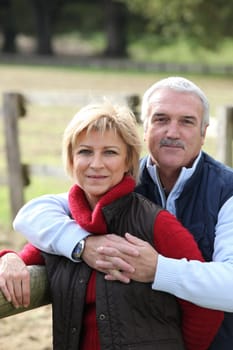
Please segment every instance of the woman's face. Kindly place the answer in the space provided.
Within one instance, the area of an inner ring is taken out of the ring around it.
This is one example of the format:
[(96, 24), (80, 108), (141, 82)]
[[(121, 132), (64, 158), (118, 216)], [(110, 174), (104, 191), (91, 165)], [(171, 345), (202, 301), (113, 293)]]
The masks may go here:
[(87, 133), (85, 129), (79, 135), (73, 151), (73, 177), (76, 183), (82, 188), (92, 209), (101, 197), (114, 186), (120, 182), (128, 170), (126, 159), (127, 157), (127, 146), (119, 135), (112, 130), (108, 130), (103, 133), (94, 130)]

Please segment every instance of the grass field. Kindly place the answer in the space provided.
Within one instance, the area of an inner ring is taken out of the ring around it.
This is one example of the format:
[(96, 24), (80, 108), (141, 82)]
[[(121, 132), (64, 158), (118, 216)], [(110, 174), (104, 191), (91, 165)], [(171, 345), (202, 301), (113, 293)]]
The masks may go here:
[[(131, 73), (122, 71), (118, 71), (90, 70), (67, 67), (25, 66), (26, 65), (0, 65), (1, 86), (0, 84), (0, 100), (3, 93), (8, 91), (20, 92), (35, 91), (50, 91), (55, 92), (60, 91), (71, 92), (75, 91), (85, 93), (90, 95), (101, 94), (127, 93), (128, 94), (135, 93), (141, 95), (155, 81), (168, 75), (163, 73), (143, 72)], [(29, 164), (61, 165), (60, 153), (62, 133), (66, 125), (75, 112), (81, 106), (48, 106), (28, 105), (26, 117), (19, 120), (20, 142), (22, 162)], [(192, 80), (196, 83), (206, 92), (211, 104), (211, 115), (216, 122), (218, 106), (233, 104), (233, 78), (229, 77), (193, 76), (185, 73), (186, 77)], [(32, 198), (45, 193), (55, 193), (67, 190), (70, 184), (68, 180), (41, 176), (31, 179), (31, 184), (25, 190), (25, 200)], [(6, 186), (1, 185), (0, 198), (1, 202), (0, 211), (0, 229), (6, 230), (9, 229), (11, 220), (9, 207), (8, 190)], [(6, 166), (4, 147), (4, 136), (2, 118), (0, 118), (0, 177), (5, 174)], [(215, 137), (211, 132), (206, 141), (205, 149), (212, 155), (216, 156), (216, 148)]]

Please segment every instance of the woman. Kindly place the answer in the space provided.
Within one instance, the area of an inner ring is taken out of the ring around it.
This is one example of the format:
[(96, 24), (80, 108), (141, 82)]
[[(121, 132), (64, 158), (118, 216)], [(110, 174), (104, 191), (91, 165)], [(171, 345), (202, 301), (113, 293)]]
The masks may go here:
[[(132, 348), (136, 350), (154, 349), (207, 350), (223, 319), (223, 313), (198, 307), (166, 293), (152, 291), (150, 284), (133, 281), (127, 285), (116, 281), (107, 281), (102, 273), (93, 270), (83, 262), (76, 264), (64, 257), (42, 253), (46, 266), (50, 283), (53, 312), (53, 335), (54, 349), (83, 349), (87, 350), (120, 349)], [(63, 140), (63, 158), (67, 172), (75, 182), (69, 193), (69, 205), (73, 219), (88, 231), (97, 234), (116, 233), (121, 236), (128, 232), (133, 232), (138, 237), (155, 246), (158, 252), (173, 258), (185, 258), (203, 261), (203, 258), (193, 238), (185, 228), (170, 214), (140, 195), (133, 192), (137, 175), (141, 147), (134, 116), (127, 108), (111, 105), (108, 101), (102, 104), (89, 105), (79, 111), (66, 128)], [(42, 262), (41, 253), (28, 243), (20, 255), (27, 264)]]

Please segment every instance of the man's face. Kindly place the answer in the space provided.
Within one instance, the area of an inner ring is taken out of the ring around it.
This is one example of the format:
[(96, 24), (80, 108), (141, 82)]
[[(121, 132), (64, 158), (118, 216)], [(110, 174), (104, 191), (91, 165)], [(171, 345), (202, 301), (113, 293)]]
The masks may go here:
[(166, 88), (161, 88), (154, 93), (150, 99), (148, 125), (144, 137), (147, 144), (148, 150), (154, 162), (157, 162), (161, 171), (179, 171), (183, 166), (190, 167), (199, 153), (204, 142), (206, 129), (201, 136), (201, 125), (203, 113), (203, 109), (201, 101), (197, 96), (192, 93), (186, 93)]

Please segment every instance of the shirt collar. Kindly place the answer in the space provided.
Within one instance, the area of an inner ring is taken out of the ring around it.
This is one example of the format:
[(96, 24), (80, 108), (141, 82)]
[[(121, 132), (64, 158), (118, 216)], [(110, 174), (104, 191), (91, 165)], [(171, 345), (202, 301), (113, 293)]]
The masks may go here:
[[(182, 190), (184, 185), (186, 182), (192, 175), (196, 169), (198, 163), (201, 157), (202, 153), (202, 151), (200, 151), (199, 155), (198, 155), (193, 164), (191, 168), (182, 167), (180, 174), (172, 190), (176, 189), (179, 187), (181, 191)], [(162, 189), (161, 183), (159, 177), (156, 164), (153, 163), (151, 158), (152, 157), (148, 156), (146, 166), (149, 174), (154, 182), (160, 188), (158, 189)]]

